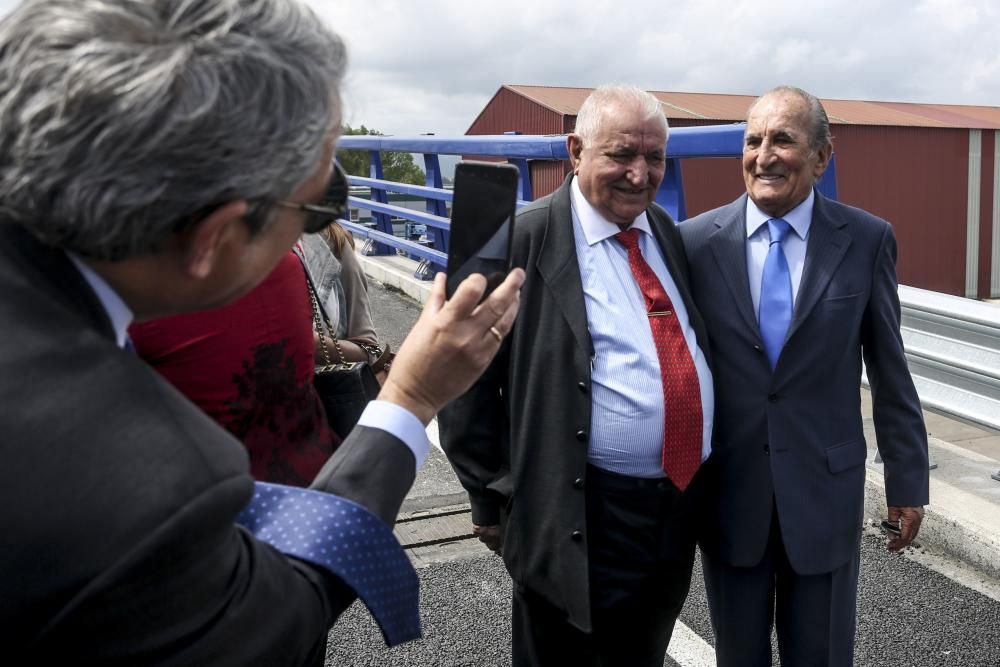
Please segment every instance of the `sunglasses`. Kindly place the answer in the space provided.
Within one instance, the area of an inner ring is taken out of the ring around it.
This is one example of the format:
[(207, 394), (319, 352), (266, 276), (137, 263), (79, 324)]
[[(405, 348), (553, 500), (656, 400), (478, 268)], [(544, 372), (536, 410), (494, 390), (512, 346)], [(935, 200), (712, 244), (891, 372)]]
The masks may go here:
[(330, 181), (321, 201), (317, 204), (311, 204), (278, 200), (277, 205), (302, 211), (306, 214), (304, 222), (304, 233), (313, 234), (321, 232), (337, 219), (345, 218), (348, 214), (349, 181), (346, 174), (339, 163), (334, 162)]

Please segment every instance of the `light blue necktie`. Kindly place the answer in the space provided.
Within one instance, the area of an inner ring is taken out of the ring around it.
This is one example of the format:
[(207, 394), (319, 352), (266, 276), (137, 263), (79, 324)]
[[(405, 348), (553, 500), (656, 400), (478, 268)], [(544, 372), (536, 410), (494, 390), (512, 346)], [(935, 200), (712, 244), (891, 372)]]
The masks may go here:
[(770, 245), (763, 269), (759, 305), (759, 326), (767, 355), (773, 370), (776, 366), (791, 320), (793, 300), (790, 272), (781, 244), (791, 228), (785, 220), (779, 218), (767, 220), (770, 237)]
[(284, 553), (325, 568), (343, 581), (358, 594), (379, 625), (388, 646), (420, 638), (419, 601), (419, 579), (409, 560), (387, 524), (358, 504), (331, 494), (289, 486), (256, 482), (254, 498), (235, 520), (259, 538)]

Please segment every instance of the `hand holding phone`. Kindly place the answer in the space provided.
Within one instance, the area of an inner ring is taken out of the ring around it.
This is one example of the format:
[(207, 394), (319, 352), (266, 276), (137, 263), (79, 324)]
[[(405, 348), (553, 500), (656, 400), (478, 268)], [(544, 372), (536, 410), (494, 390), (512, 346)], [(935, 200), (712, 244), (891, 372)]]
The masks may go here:
[(482, 273), (487, 279), (487, 288), (483, 300), (501, 283), (511, 267), (510, 248), (512, 239), (519, 173), (516, 167), (503, 163), (463, 161), (456, 165), (454, 194), (452, 206), (446, 293), (449, 299), (463, 279), (474, 273)]

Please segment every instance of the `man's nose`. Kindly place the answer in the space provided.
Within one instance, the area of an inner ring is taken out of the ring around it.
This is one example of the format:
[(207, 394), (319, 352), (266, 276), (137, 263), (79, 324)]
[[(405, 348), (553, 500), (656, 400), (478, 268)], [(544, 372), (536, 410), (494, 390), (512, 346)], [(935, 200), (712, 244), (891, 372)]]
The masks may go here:
[(632, 161), (626, 173), (626, 177), (631, 184), (635, 186), (640, 186), (645, 184), (648, 179), (649, 168), (644, 158), (639, 157)]
[(770, 141), (766, 140), (762, 141), (757, 151), (756, 161), (758, 165), (765, 166), (772, 163), (776, 157), (773, 144)]

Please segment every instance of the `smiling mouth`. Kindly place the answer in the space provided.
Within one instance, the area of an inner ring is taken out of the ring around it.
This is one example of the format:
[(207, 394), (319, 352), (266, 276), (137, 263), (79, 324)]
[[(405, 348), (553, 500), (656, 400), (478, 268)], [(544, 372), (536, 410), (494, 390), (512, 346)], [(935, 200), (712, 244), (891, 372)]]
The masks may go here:
[(774, 182), (783, 179), (785, 175), (777, 174), (756, 174), (755, 177), (756, 179), (767, 182)]

